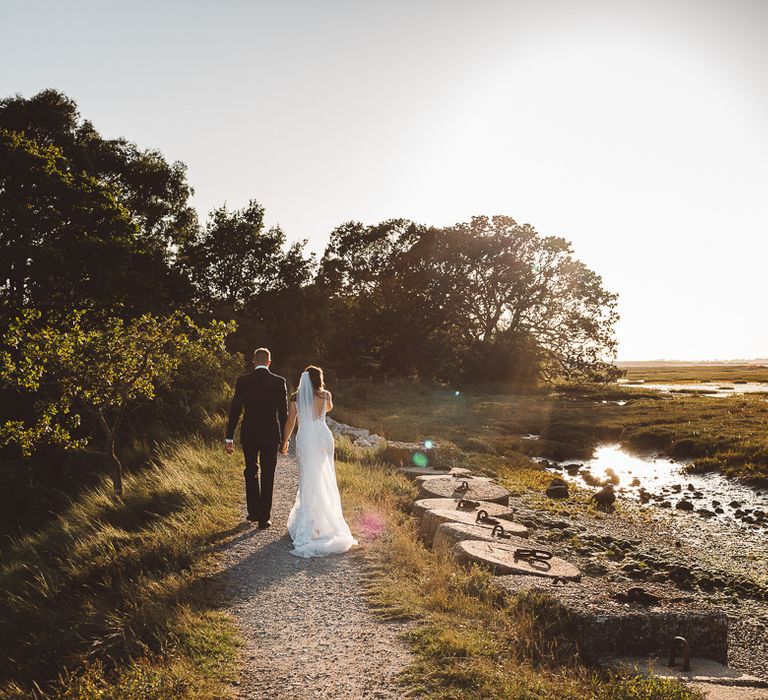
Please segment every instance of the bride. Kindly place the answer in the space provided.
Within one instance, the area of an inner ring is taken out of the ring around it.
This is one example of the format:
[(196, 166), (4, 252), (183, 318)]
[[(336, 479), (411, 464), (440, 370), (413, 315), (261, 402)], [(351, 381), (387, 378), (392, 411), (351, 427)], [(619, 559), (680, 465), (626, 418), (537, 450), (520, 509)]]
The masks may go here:
[(334, 460), (334, 438), (325, 421), (326, 412), (333, 408), (331, 393), (324, 388), (322, 369), (310, 365), (302, 374), (298, 389), (290, 404), (281, 453), (287, 454), (289, 440), (298, 418), (299, 427), (296, 442), (296, 451), (299, 468), (299, 485), (297, 495), (288, 519), (288, 530), (294, 545), (292, 554), (306, 558), (344, 552), (357, 543), (344, 519), (336, 479)]

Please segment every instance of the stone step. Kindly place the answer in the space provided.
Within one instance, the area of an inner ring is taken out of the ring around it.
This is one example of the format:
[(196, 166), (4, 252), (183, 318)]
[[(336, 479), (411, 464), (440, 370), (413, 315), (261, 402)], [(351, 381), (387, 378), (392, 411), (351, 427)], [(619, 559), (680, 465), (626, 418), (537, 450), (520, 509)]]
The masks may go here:
[(489, 501), (499, 503), (507, 506), (509, 502), (509, 491), (488, 477), (467, 477), (463, 478), (447, 477), (439, 478), (426, 480), (420, 484), (420, 491), (419, 498), (467, 498), (472, 500)]
[(589, 663), (597, 663), (606, 657), (668, 655), (672, 638), (682, 636), (688, 640), (692, 655), (710, 658), (722, 663), (727, 662), (728, 621), (725, 613), (713, 606), (700, 602), (668, 583), (644, 583), (640, 586), (587, 576), (579, 582), (556, 585), (546, 579), (527, 576), (496, 576), (495, 583), (510, 596), (530, 591), (546, 595), (553, 600), (567, 636), (577, 644), (582, 657)]
[[(420, 520), (424, 514), (427, 510), (434, 509), (457, 510), (458, 506), (462, 499), (456, 498), (428, 498), (415, 501), (411, 507), (411, 513)], [(461, 509), (465, 512), (471, 513), (476, 517), (477, 511), (484, 508), (489, 516), (497, 518), (512, 519), (513, 512), (510, 507), (496, 503), (484, 501), (475, 501), (479, 506), (465, 507)]]
[[(564, 560), (554, 556), (546, 561), (537, 561), (516, 557), (515, 550), (519, 548), (519, 543), (508, 544), (474, 541), (461, 541), (454, 547), (453, 554), (460, 563), (465, 564), (475, 563), (490, 569), (498, 575), (512, 574), (553, 579), (579, 581), (581, 574), (575, 566)], [(526, 542), (525, 547), (536, 546)]]
[[(435, 534), (439, 525), (448, 522), (461, 523), (473, 527), (481, 527), (477, 524), (477, 515), (480, 510), (484, 510), (490, 518), (495, 518), (488, 507), (481, 506), (478, 510), (467, 511), (456, 509), (429, 509), (425, 511), (421, 523), (421, 535), (424, 541), (431, 545), (434, 540)], [(515, 523), (510, 520), (505, 520), (501, 524), (505, 531), (517, 537), (528, 537), (528, 529), (522, 525)], [(492, 525), (487, 529), (492, 531)]]
[(458, 467), (447, 469), (435, 469), (428, 467), (418, 467), (412, 466), (410, 467), (401, 467), (397, 469), (398, 473), (402, 474), (407, 478), (413, 480), (422, 480), (428, 478), (458, 476), (472, 476), (470, 469)]
[[(455, 545), (462, 541), (473, 540), (491, 542), (503, 542), (507, 544), (516, 544), (521, 547), (530, 547), (530, 543), (525, 540), (526, 534), (510, 538), (500, 539), (494, 535), (492, 526), (479, 524), (468, 524), (461, 522), (447, 521), (439, 524), (435, 532), (432, 547), (437, 551), (451, 551)], [(505, 521), (501, 523), (506, 533), (508, 525), (516, 529), (521, 526)]]

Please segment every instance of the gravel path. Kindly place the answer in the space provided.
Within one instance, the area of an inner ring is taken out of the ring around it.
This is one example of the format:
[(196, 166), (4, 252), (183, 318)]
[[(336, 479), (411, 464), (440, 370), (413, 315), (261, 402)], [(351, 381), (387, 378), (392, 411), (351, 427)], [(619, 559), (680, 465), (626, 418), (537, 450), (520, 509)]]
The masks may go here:
[(227, 544), (223, 551), (223, 564), (229, 598), (227, 608), (236, 620), (244, 639), (242, 680), (237, 697), (256, 699), (353, 698), (402, 698), (405, 692), (397, 686), (395, 677), (410, 661), (409, 653), (399, 636), (404, 628), (401, 623), (383, 622), (374, 616), (362, 593), (362, 562), (354, 552), (323, 558), (301, 559), (290, 554), (291, 542), (286, 527), (287, 517), (297, 489), (298, 473), (296, 461), (291, 457), (281, 457), (277, 467), (271, 529), (262, 531), (251, 526)]

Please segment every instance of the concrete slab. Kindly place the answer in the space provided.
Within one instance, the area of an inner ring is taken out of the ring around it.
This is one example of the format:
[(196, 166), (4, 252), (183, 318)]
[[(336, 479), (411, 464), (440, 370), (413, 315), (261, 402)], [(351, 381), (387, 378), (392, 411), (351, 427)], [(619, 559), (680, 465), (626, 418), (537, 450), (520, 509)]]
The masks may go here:
[[(456, 510), (461, 499), (457, 498), (427, 498), (415, 501), (411, 507), (411, 513), (419, 519), (423, 518), (425, 511), (432, 509), (437, 509)], [(513, 510), (508, 506), (496, 503), (481, 501), (475, 501), (479, 506), (468, 507), (461, 509), (465, 512), (472, 513), (476, 516), (478, 510), (483, 509), (492, 517), (512, 520)]]
[(462, 476), (471, 476), (471, 472), (468, 468), (456, 467), (447, 469), (435, 469), (428, 467), (421, 467), (411, 466), (409, 467), (401, 467), (396, 470), (411, 480), (418, 480), (424, 478), (444, 477), (453, 475)]
[[(453, 550), (454, 556), (462, 563), (476, 563), (492, 570), (498, 575), (511, 574), (545, 578), (578, 581), (581, 577), (581, 573), (575, 566), (564, 560), (554, 556), (546, 561), (539, 561), (520, 558), (515, 556), (515, 550), (519, 548), (519, 544), (498, 544), (486, 542), (470, 541), (464, 541), (456, 545)], [(531, 547), (531, 543), (525, 543), (523, 547)]]
[[(502, 541), (507, 544), (517, 543), (521, 547), (531, 546), (522, 536), (501, 540), (492, 534), (492, 526), (447, 521), (440, 523), (435, 532), (432, 547), (438, 551), (451, 551), (455, 545), (462, 541), (471, 540), (494, 542)], [(508, 523), (504, 522), (501, 524), (506, 528)]]
[[(496, 519), (486, 508), (470, 511), (466, 511), (455, 509), (427, 509), (423, 516), (420, 529), (423, 539), (427, 543), (432, 544), (438, 527), (441, 523), (450, 522), (461, 523), (473, 527), (477, 527), (477, 515), (480, 510), (487, 511), (489, 517)], [(506, 519), (501, 525), (505, 531), (516, 537), (528, 537), (528, 529), (524, 526)], [(488, 531), (492, 531), (493, 525), (488, 525)]]
[(442, 477), (435, 479), (431, 479), (421, 482), (419, 498), (465, 498), (475, 500), (495, 502), (504, 505), (509, 505), (509, 492), (496, 482), (485, 477), (468, 477), (462, 478)]

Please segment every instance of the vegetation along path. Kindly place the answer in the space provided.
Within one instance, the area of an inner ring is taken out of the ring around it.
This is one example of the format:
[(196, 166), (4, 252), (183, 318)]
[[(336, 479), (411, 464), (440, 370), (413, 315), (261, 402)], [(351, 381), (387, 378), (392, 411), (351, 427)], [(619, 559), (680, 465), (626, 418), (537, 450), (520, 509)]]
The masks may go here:
[(363, 594), (363, 561), (354, 552), (324, 558), (302, 559), (290, 554), (291, 545), (286, 522), (298, 485), (298, 468), (294, 457), (281, 457), (277, 467), (271, 529), (265, 530), (250, 527), (226, 545), (223, 562), (229, 597), (228, 604), (245, 640), (239, 698), (400, 698), (404, 694), (394, 678), (411, 660), (400, 637), (402, 625), (377, 619)]

